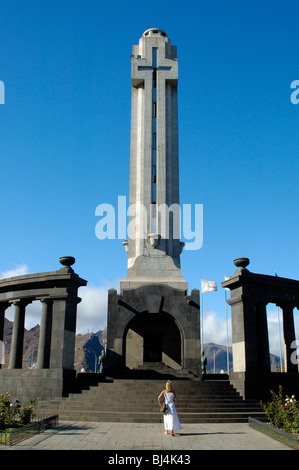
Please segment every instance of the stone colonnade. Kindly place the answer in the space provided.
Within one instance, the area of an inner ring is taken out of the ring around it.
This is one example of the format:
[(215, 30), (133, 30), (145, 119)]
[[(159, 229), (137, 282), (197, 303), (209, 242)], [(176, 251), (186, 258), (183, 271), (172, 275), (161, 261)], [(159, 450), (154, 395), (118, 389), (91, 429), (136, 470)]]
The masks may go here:
[[(66, 376), (68, 371), (73, 375), (74, 369), (74, 358), (77, 311), (77, 305), (81, 300), (78, 296), (78, 288), (87, 284), (85, 280), (79, 277), (71, 267), (75, 260), (71, 257), (60, 257), (62, 268), (56, 271), (14, 277), (0, 280), (0, 340), (3, 342), (5, 310), (14, 304), (14, 320), (9, 365), (8, 369), (0, 369), (0, 393), (3, 393), (2, 388), (6, 388), (11, 381), (11, 377), (18, 377), (12, 370), (17, 369), (20, 377), (25, 371), (19, 371), (22, 367), (25, 317), (27, 305), (34, 301), (41, 301), (42, 307), (40, 332), (36, 372), (27, 369), (26, 373), (33, 372), (39, 380), (43, 380), (42, 387), (45, 388), (45, 378), (47, 374), (46, 370), (54, 372), (62, 377)], [(32, 373), (30, 380), (34, 380)]]
[[(262, 398), (263, 394), (279, 381), (281, 385), (290, 386), (293, 395), (299, 384), (298, 363), (294, 359), (294, 348), (296, 348), (296, 339), (293, 313), (293, 309), (299, 307), (299, 281), (273, 276), (263, 275), (250, 272), (246, 267), (249, 263), (249, 258), (239, 258), (233, 261), (238, 268), (234, 275), (222, 283), (222, 287), (230, 289), (231, 297), (227, 301), (231, 307), (232, 325), (232, 337), (233, 371), (231, 378), (240, 392), (245, 397)], [(267, 318), (267, 303), (274, 303), (282, 309), (283, 315), (283, 333), (285, 352), (285, 374), (271, 373)]]

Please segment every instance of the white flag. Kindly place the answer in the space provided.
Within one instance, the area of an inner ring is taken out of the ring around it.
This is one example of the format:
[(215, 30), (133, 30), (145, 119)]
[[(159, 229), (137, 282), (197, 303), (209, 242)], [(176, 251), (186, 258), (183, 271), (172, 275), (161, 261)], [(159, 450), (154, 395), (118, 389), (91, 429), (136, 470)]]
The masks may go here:
[[(229, 277), (225, 276), (224, 275), (224, 279), (225, 281), (229, 279)], [(226, 287), (225, 290), (230, 291), (230, 289)]]
[(5, 364), (5, 351), (4, 342), (0, 340), (0, 364)]
[(217, 291), (217, 284), (213, 281), (207, 281), (202, 279), (201, 282), (201, 293), (204, 293), (210, 291)]

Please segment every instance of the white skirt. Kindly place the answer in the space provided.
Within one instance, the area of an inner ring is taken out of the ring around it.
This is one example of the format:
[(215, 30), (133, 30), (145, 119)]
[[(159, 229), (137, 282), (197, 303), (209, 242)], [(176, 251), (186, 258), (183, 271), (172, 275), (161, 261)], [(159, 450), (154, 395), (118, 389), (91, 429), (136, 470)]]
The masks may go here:
[(182, 429), (181, 424), (178, 417), (174, 403), (167, 403), (167, 405), (168, 413), (164, 415), (164, 426), (165, 430), (170, 431), (176, 431)]

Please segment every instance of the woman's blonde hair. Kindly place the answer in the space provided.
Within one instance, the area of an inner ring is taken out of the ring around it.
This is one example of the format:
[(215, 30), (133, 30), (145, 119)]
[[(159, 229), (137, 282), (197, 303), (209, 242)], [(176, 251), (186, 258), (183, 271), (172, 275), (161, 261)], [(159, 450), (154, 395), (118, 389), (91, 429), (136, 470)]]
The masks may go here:
[(172, 390), (172, 385), (171, 381), (167, 381), (166, 384), (166, 390), (167, 392), (171, 392)]

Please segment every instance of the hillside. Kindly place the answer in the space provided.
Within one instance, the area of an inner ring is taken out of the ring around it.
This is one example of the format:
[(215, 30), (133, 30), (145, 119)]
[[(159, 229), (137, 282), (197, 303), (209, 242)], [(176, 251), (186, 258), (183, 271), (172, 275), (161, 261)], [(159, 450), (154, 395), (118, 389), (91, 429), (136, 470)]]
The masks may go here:
[[(219, 373), (223, 370), (226, 374), (227, 370), (227, 347), (223, 345), (219, 345), (211, 342), (204, 345), (204, 352), (207, 359), (207, 364), (206, 369), (207, 373), (214, 373), (214, 356), (215, 358), (215, 372)], [(278, 356), (271, 354), (270, 355), (271, 370), (276, 373), (280, 367), (280, 360)], [(232, 348), (230, 347), (228, 348), (229, 356), (229, 369), (231, 373), (233, 367), (232, 354)]]
[[(89, 333), (76, 335), (75, 348), (75, 369), (80, 372), (83, 367), (87, 371), (95, 371), (95, 355), (98, 357), (101, 353), (104, 347), (104, 341), (106, 338), (106, 327), (103, 331), (99, 331), (96, 333)], [(37, 325), (29, 330), (25, 329), (24, 334), (23, 364), (23, 368), (28, 368), (35, 364), (37, 359), (40, 325)], [(7, 368), (9, 364), (9, 358), (12, 336), (13, 322), (12, 322), (5, 318), (4, 331), (5, 355), (5, 363), (1, 368)]]
[[(75, 369), (78, 371), (84, 370), (90, 372), (97, 370), (97, 359), (100, 355), (104, 347), (104, 342), (107, 336), (107, 328), (100, 330), (96, 333), (88, 333), (76, 335), (75, 350)], [(206, 369), (207, 373), (214, 373), (214, 356), (215, 358), (215, 372), (219, 374), (222, 370), (227, 373), (227, 351), (226, 346), (213, 343), (208, 343), (204, 345), (204, 352), (207, 359), (207, 364)], [(40, 327), (37, 325), (29, 330), (25, 329), (24, 336), (23, 368), (29, 368), (32, 364), (36, 363), (37, 357), (39, 334)], [(8, 367), (11, 343), (13, 323), (5, 318), (4, 338), (5, 346), (5, 365), (1, 366), (4, 368)], [(279, 358), (271, 353), (270, 357), (271, 361), (271, 367), (272, 371), (278, 371), (279, 367)], [(229, 346), (229, 355), (230, 371), (232, 371), (232, 348)]]

